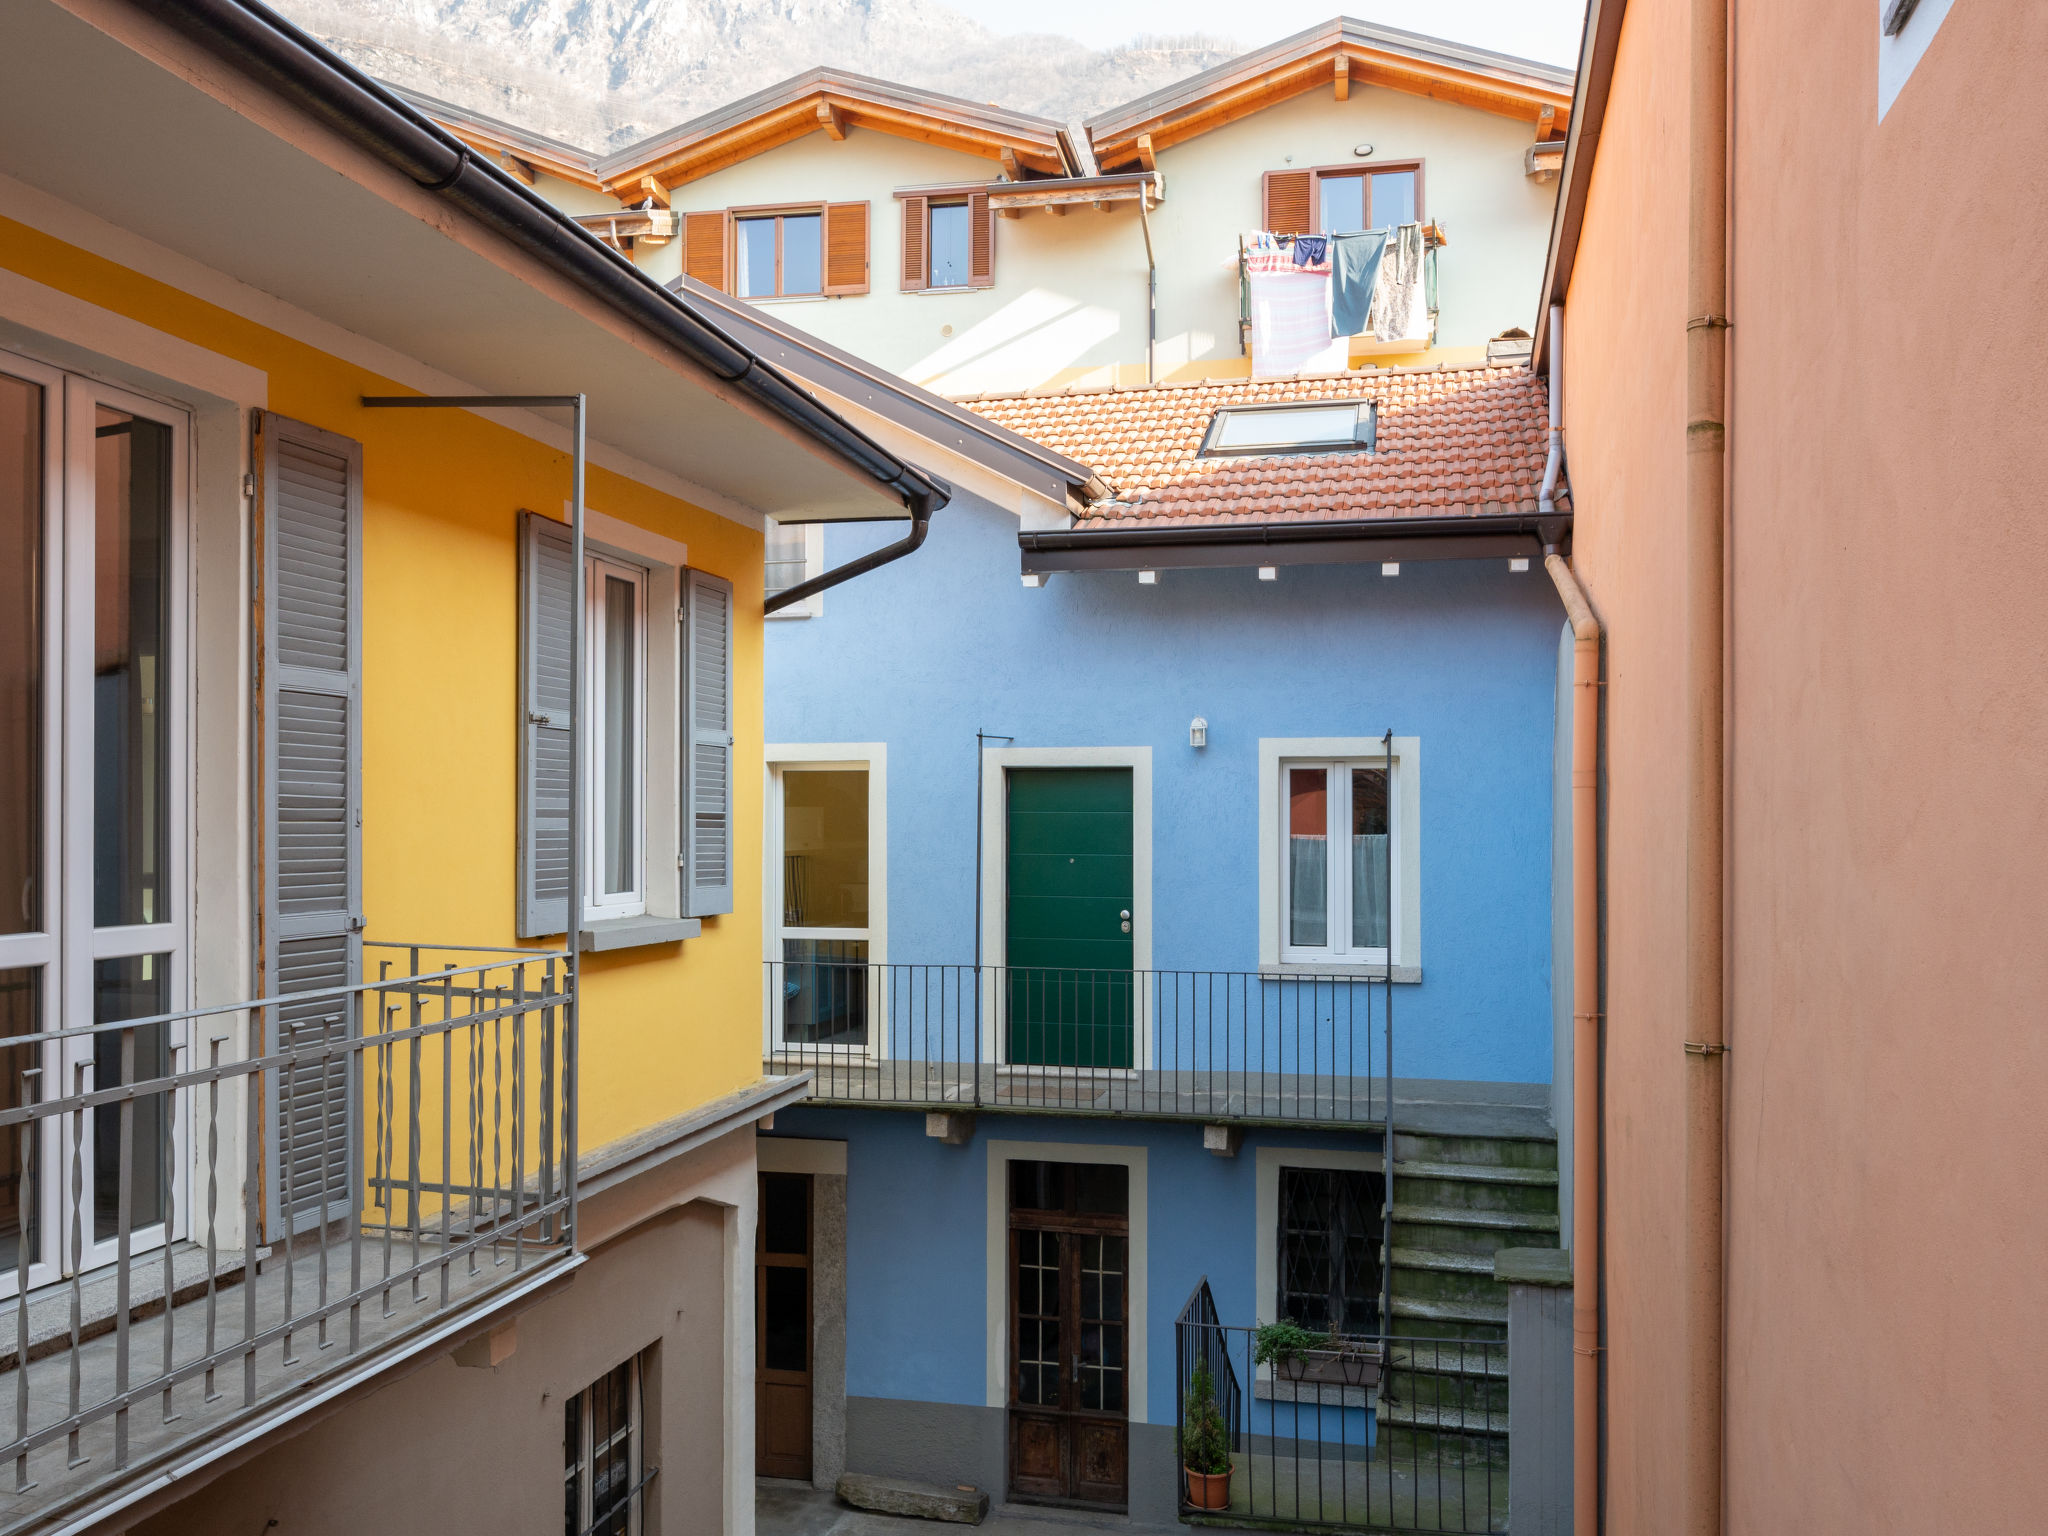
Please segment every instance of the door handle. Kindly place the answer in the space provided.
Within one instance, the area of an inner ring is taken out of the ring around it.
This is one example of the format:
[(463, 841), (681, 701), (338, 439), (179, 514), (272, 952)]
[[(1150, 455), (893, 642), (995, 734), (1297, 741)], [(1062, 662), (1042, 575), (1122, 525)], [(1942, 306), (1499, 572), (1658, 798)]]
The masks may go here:
[(1132, 916), (1130, 909), (1125, 909), (1120, 912), (1121, 931), (1129, 934), (1132, 930), (1131, 920)]

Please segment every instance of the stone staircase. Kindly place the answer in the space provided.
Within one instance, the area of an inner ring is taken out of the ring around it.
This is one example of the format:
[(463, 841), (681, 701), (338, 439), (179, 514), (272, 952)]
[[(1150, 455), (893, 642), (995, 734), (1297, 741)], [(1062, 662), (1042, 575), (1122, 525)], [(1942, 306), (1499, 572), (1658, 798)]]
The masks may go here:
[(1507, 1444), (1507, 1287), (1492, 1279), (1493, 1253), (1502, 1248), (1557, 1247), (1560, 1239), (1556, 1140), (1549, 1136), (1440, 1134), (1397, 1130), (1395, 1134), (1391, 1333), (1414, 1344), (1394, 1344), (1381, 1423), (1400, 1443), (1410, 1437), (1429, 1455), (1442, 1448), (1505, 1466)]

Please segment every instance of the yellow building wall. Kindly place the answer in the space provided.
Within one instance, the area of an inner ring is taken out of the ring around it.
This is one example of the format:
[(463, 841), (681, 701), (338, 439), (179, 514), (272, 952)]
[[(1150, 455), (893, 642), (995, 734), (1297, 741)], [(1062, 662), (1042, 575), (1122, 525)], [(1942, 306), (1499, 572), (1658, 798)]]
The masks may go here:
[[(517, 675), (518, 511), (559, 509), (570, 492), (569, 455), (465, 412), (369, 411), (361, 395), (411, 392), (405, 386), (109, 260), (0, 218), (0, 267), (265, 372), (271, 410), (361, 441), (364, 479), (363, 833), (366, 939), (514, 946)], [(581, 1143), (586, 1151), (738, 1088), (760, 1076), (763, 693), (762, 534), (595, 464), (589, 468), (588, 503), (687, 545), (690, 563), (734, 584), (734, 911), (704, 921), (702, 936), (686, 943), (587, 957), (579, 1067)]]

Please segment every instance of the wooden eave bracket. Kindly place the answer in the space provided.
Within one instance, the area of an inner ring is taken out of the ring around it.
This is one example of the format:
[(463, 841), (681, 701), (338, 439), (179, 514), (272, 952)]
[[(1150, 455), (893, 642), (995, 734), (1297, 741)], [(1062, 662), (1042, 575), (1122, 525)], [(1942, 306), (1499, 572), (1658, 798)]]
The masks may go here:
[(1350, 81), (1349, 75), (1350, 65), (1349, 57), (1339, 52), (1334, 61), (1333, 71), (1334, 85), (1334, 96), (1337, 101), (1348, 100)]
[(843, 142), (846, 136), (846, 122), (841, 107), (829, 100), (820, 100), (816, 107), (816, 116), (820, 126), (829, 138), (836, 142)]

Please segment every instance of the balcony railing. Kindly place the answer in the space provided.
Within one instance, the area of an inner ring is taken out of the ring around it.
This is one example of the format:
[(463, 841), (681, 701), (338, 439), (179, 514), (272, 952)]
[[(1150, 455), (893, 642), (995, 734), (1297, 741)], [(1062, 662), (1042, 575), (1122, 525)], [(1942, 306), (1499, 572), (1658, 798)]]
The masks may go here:
[[(1325, 1338), (1323, 1347), (1260, 1362), (1257, 1328), (1221, 1323), (1206, 1280), (1199, 1283), (1176, 1322), (1177, 1444), (1182, 1450), (1178, 1500), (1183, 1520), (1218, 1526), (1475, 1535), (1508, 1530), (1508, 1352), (1504, 1341), (1376, 1335), (1363, 1338)], [(1204, 1438), (1213, 1446), (1220, 1429), (1222, 1460), (1212, 1466), (1188, 1468)], [(1197, 1433), (1212, 1412), (1208, 1436)]]
[(465, 1318), (546, 1280), (574, 1258), (576, 1034), (566, 953), (365, 945), (371, 982), (0, 1040), (11, 1093), (0, 1116), (0, 1186), (11, 1199), (13, 1298), (0, 1309), (0, 1413), (12, 1415), (0, 1462), (13, 1464), (13, 1498), (0, 1503), (0, 1530), (111, 1505), (226, 1435), (254, 1432), (308, 1398), (459, 1329)]
[(940, 1110), (989, 1109), (1273, 1123), (1380, 1124), (1389, 1110), (1390, 995), (1384, 981), (1348, 975), (1172, 970), (1096, 970), (933, 964), (868, 964), (854, 958), (771, 961), (766, 966), (767, 1067), (772, 1072), (812, 1071), (816, 1101)]

